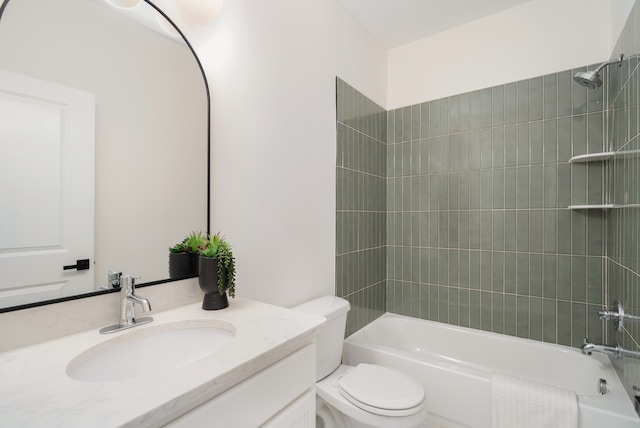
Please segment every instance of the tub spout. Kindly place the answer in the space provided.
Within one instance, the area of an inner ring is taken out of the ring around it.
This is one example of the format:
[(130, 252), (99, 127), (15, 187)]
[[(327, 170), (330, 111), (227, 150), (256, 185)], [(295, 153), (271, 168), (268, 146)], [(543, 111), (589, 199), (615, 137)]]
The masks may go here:
[(582, 353), (586, 355), (590, 355), (595, 352), (596, 353), (600, 353), (606, 355), (612, 356), (616, 358), (622, 358), (621, 347), (617, 344), (612, 346), (608, 345), (593, 343), (589, 343), (588, 339), (584, 337), (582, 348), (581, 346)]

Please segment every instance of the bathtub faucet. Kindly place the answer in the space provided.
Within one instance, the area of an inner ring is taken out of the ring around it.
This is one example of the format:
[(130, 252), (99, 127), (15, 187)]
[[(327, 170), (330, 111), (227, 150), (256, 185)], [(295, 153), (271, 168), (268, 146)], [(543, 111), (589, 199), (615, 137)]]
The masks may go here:
[(617, 344), (612, 346), (610, 345), (599, 344), (593, 343), (589, 343), (588, 338), (585, 337), (583, 340), (583, 344), (581, 348), (583, 354), (590, 355), (594, 352), (612, 356), (618, 359), (622, 357), (624, 350)]

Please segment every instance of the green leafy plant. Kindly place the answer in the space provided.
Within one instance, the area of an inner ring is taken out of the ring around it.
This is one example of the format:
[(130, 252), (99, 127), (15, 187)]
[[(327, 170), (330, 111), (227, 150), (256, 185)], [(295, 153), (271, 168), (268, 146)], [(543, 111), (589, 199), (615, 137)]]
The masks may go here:
[(170, 253), (187, 253), (198, 254), (202, 249), (206, 247), (208, 241), (206, 237), (199, 231), (192, 232), (182, 241), (169, 248)]
[(204, 257), (218, 259), (217, 268), (218, 291), (221, 295), (224, 294), (225, 284), (228, 288), (228, 293), (230, 297), (235, 297), (235, 261), (231, 246), (219, 232), (214, 235), (210, 235), (206, 241), (206, 245), (200, 250), (200, 255)]

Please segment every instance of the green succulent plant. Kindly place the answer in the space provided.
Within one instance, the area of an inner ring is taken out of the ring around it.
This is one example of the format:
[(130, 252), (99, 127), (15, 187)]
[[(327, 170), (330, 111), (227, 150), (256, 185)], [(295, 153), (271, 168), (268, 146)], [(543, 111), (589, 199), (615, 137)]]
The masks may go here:
[(183, 252), (197, 254), (206, 246), (208, 241), (206, 237), (202, 232), (198, 231), (192, 232), (182, 241), (169, 248), (170, 253), (181, 253)]
[(206, 245), (200, 250), (200, 255), (204, 257), (218, 259), (217, 268), (218, 288), (219, 294), (224, 294), (225, 284), (228, 288), (227, 290), (230, 297), (235, 297), (235, 261), (231, 246), (219, 232), (214, 235), (210, 235), (206, 241)]

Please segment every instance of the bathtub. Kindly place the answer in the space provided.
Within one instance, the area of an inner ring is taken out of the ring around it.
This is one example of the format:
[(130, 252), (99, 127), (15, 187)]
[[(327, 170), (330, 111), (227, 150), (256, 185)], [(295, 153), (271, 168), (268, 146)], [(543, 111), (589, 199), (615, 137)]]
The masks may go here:
[[(423, 384), (427, 398), (428, 424), (446, 428), (472, 427), (477, 428), (491, 427), (492, 412), (491, 389), (492, 372), (497, 372), (574, 391), (578, 397), (579, 428), (623, 427), (640, 427), (640, 420), (610, 361), (602, 355), (585, 356), (578, 349), (429, 321), (387, 313), (344, 340), (343, 363), (349, 365), (368, 363), (397, 368), (411, 375)], [(599, 379), (607, 380), (607, 391), (604, 395), (599, 392)]]

